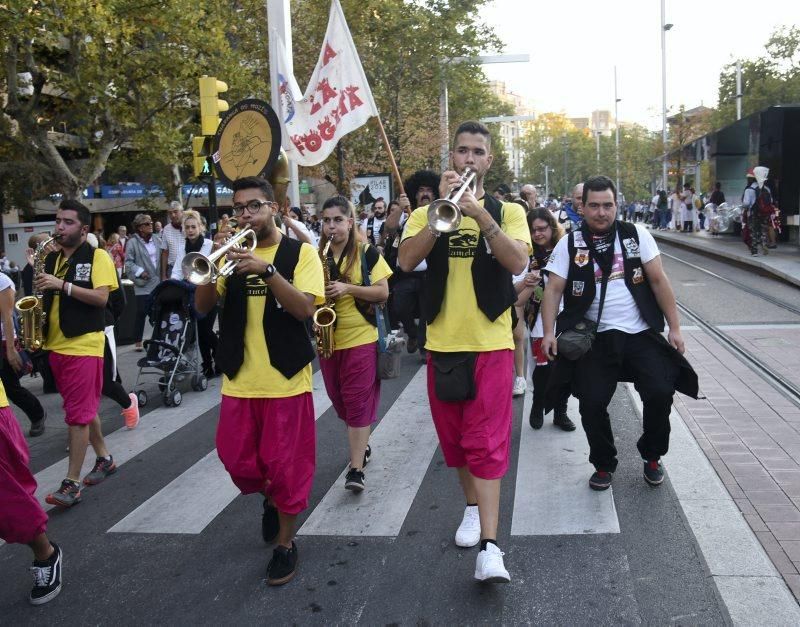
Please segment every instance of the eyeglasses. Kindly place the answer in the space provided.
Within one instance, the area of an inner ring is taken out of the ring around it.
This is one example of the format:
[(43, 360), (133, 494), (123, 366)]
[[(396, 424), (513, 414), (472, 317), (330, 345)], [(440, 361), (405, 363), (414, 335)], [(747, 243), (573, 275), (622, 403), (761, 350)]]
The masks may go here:
[(246, 211), (248, 215), (254, 215), (258, 213), (263, 205), (272, 205), (273, 203), (266, 201), (252, 200), (245, 205), (237, 204), (232, 207), (234, 215), (242, 215)]
[(544, 233), (548, 231), (551, 227), (548, 225), (549, 226), (541, 227), (534, 227), (531, 229), (532, 233)]

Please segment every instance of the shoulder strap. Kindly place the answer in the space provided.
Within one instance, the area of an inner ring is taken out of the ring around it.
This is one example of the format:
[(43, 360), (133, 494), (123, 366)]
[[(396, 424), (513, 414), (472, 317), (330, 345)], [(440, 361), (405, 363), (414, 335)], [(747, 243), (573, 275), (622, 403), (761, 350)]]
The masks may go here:
[[(387, 348), (386, 335), (386, 323), (384, 306), (375, 303), (374, 310), (376, 321), (376, 325), (378, 332), (378, 346), (379, 352), (386, 352)], [(375, 250), (369, 244), (361, 247), (361, 258), (362, 286), (371, 286), (370, 275), (370, 268), (368, 264), (367, 255), (370, 249)], [(377, 258), (372, 265), (373, 266), (377, 263)]]

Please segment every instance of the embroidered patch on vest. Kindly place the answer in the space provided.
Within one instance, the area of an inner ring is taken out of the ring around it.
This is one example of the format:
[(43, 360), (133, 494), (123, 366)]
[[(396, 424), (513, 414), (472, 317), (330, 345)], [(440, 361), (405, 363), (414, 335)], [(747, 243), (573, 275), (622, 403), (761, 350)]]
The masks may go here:
[(640, 252), (639, 245), (634, 238), (626, 238), (621, 241), (626, 251), (628, 258), (640, 258)]
[(587, 265), (589, 261), (589, 253), (588, 249), (577, 249), (574, 259), (574, 263), (579, 267), (583, 267)]
[(582, 231), (579, 230), (574, 233), (574, 238), (573, 240), (575, 247), (586, 247), (586, 245), (583, 236)]
[(584, 285), (585, 285), (583, 281), (573, 281), (572, 290), (572, 295), (576, 297), (581, 297), (584, 291)]
[(633, 269), (632, 282), (634, 284), (639, 284), (644, 282), (643, 268), (639, 267)]
[(91, 279), (92, 263), (77, 263), (76, 267), (74, 280), (81, 282), (89, 282)]

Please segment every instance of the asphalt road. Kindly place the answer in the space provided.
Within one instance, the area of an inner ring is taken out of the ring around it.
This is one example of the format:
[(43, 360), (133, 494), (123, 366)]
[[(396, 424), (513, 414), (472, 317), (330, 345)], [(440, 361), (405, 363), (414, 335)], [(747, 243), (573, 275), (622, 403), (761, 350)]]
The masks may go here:
[[(317, 515), (321, 527), (334, 531), (345, 518), (361, 528), (346, 535), (299, 535), (300, 564), (297, 578), (279, 589), (265, 586), (265, 568), (271, 551), (260, 538), (260, 498), (228, 495), (230, 486), (213, 461), (217, 388), (201, 393), (188, 392), (180, 409), (148, 406), (137, 431), (114, 433), (112, 453), (127, 460), (104, 484), (85, 490), (83, 502), (71, 511), (52, 511), (48, 532), (64, 548), (64, 588), (58, 600), (37, 609), (27, 605), (29, 550), (20, 546), (0, 546), (0, 615), (6, 624), (173, 623), (227, 624), (232, 622), (406, 624), (504, 623), (571, 624), (723, 624), (727, 617), (668, 479), (659, 490), (645, 485), (635, 445), (641, 427), (622, 386), (611, 407), (621, 461), (612, 492), (596, 495), (585, 485), (592, 470), (586, 459), (582, 430), (566, 435), (547, 423), (542, 431), (530, 432), (522, 398), (516, 401), (511, 467), (503, 486), (499, 541), (513, 581), (507, 585), (478, 585), (472, 578), (477, 549), (457, 549), (452, 539), (464, 508), (454, 471), (447, 469), (427, 427), (417, 359), (406, 357), (401, 378), (384, 382), (379, 422), (373, 437), (374, 458), (367, 470), (368, 489), (360, 498), (344, 492), (340, 476), (347, 462), (344, 427), (330, 408), (319, 417), (317, 467), (311, 505), (299, 522)], [(44, 395), (51, 418), (46, 435), (32, 442), (32, 466), (40, 476), (57, 476), (65, 466), (65, 433), (56, 395)], [(585, 505), (604, 498), (606, 523), (618, 526), (619, 533), (558, 533), (558, 525), (573, 522), (591, 532), (597, 511)], [(546, 502), (564, 511), (545, 529), (521, 514)], [(119, 409), (104, 399), (102, 413), (106, 434), (121, 428)], [(131, 384), (135, 354), (123, 349), (120, 360), (125, 381)], [(531, 447), (550, 441), (540, 459), (530, 460)], [(529, 462), (522, 477), (516, 477), (520, 456)], [(192, 520), (201, 520), (199, 531), (185, 532)], [(162, 532), (144, 532), (150, 524), (162, 525)], [(135, 531), (109, 531), (119, 524)], [(512, 535), (512, 520), (523, 529)], [(322, 502), (335, 503), (323, 512)]]

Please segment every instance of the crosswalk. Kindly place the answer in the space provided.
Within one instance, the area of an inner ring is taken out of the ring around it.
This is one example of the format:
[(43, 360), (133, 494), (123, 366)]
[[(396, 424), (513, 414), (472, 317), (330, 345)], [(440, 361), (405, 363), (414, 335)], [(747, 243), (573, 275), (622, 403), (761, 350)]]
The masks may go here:
[[(367, 473), (367, 490), (358, 496), (343, 489), (346, 462), (342, 460), (341, 472), (318, 503), (314, 503), (298, 534), (308, 536), (334, 536), (397, 537), (419, 492), (439, 445), (428, 408), (425, 368), (415, 365), (416, 371), (391, 404), (372, 434), (371, 444), (375, 453)], [(518, 451), (512, 451), (512, 463), (517, 466), (511, 527), (512, 536), (573, 535), (620, 532), (612, 491), (594, 493), (586, 487), (588, 447), (581, 429), (567, 434), (548, 423), (540, 430), (532, 431), (526, 422), (531, 402), (529, 391), (525, 398)], [(201, 534), (239, 496), (210, 442), (208, 452), (165, 486), (156, 488), (142, 503), (132, 503), (129, 512), (107, 529), (110, 534)], [(219, 380), (212, 380), (207, 393), (186, 395), (183, 404), (176, 408), (157, 408), (145, 416), (136, 431), (121, 429), (106, 437), (119, 467), (216, 407), (219, 401)], [(66, 458), (37, 473), (37, 497), (45, 508), (49, 508), (43, 498), (58, 485), (67, 466)], [(313, 379), (316, 418), (335, 419), (318, 370)], [(94, 461), (89, 453), (83, 470), (87, 473)], [(577, 406), (570, 405), (571, 415), (577, 419)]]

